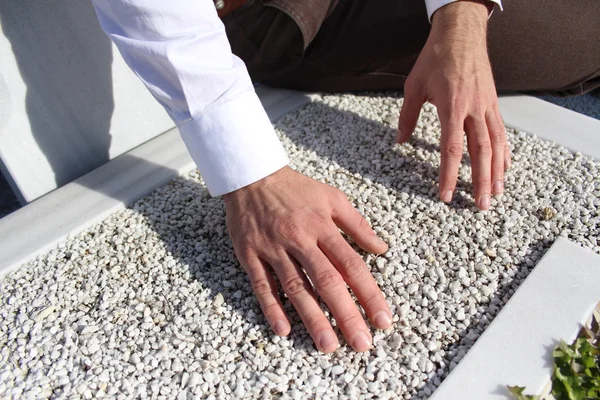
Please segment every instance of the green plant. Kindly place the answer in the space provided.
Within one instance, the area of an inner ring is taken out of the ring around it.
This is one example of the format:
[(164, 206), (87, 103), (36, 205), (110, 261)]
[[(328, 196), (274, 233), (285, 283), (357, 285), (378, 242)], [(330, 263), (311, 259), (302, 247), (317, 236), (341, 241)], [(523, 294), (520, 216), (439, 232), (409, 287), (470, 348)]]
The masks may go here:
[[(579, 336), (571, 346), (562, 340), (553, 352), (554, 366), (553, 370), (551, 395), (557, 400), (577, 400), (600, 399), (600, 306), (595, 309), (589, 324), (583, 327)], [(525, 388), (518, 386), (507, 386), (509, 391), (518, 400), (543, 400), (552, 398), (537, 395), (530, 395), (524, 394)]]

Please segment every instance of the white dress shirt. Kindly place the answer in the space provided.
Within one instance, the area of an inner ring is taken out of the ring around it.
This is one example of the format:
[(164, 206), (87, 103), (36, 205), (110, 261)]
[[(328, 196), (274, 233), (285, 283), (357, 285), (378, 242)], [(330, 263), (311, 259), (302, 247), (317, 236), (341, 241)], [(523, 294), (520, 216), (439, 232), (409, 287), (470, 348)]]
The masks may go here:
[[(454, 2), (459, 0), (425, 0), (429, 21), (431, 22), (431, 18), (434, 12), (440, 8), (446, 5)], [(499, 6), (499, 7), (502, 11), (502, 5), (501, 0), (488, 0)]]
[[(126, 62), (173, 119), (211, 194), (217, 196), (230, 192), (260, 180), (287, 165), (289, 160), (257, 96), (243, 61), (232, 54), (223, 25), (218, 16), (212, 0), (92, 0), (101, 26), (117, 47)], [(426, 0), (429, 19), (435, 10), (455, 0)]]

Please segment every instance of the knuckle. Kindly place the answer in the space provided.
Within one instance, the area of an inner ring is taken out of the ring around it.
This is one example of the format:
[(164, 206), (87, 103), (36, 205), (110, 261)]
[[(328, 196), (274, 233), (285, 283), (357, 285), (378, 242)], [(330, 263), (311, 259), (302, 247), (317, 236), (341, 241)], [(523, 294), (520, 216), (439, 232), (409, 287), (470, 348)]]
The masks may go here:
[(310, 226), (319, 230), (323, 229), (327, 224), (327, 220), (331, 218), (326, 214), (316, 213), (314, 213), (309, 216), (308, 215), (307, 221), (309, 222)]
[(467, 106), (466, 96), (462, 93), (460, 89), (454, 88), (456, 89), (450, 89), (450, 93), (448, 101), (448, 110), (452, 110), (452, 114), (457, 115), (466, 115), (468, 107)]
[(448, 143), (445, 147), (444, 152), (446, 156), (454, 158), (462, 157), (463, 151), (463, 147), (461, 143)]
[(470, 111), (469, 115), (474, 121), (480, 124), (486, 124), (486, 102), (479, 98), (475, 98), (470, 102), (471, 106), (470, 107)]
[(478, 187), (483, 188), (487, 188), (491, 186), (491, 180), (488, 178), (484, 178), (477, 180), (477, 182), (476, 183)]
[(234, 243), (234, 247), (236, 255), (237, 256), (239, 260), (244, 261), (249, 259), (254, 252), (254, 250), (252, 250), (256, 247), (250, 242), (245, 241), (243, 242)]
[(504, 145), (506, 141), (506, 137), (504, 131), (502, 130), (495, 130), (490, 132), (490, 139), (494, 144), (499, 145)]
[(385, 299), (383, 299), (383, 296), (378, 293), (372, 293), (365, 297), (361, 302), (362, 305), (364, 309), (368, 310), (369, 309), (375, 309), (387, 307), (385, 303)]
[(299, 223), (293, 219), (281, 219), (275, 223), (275, 227), (274, 230), (276, 235), (286, 240), (294, 243), (298, 243), (301, 238), (301, 227)]
[(463, 99), (458, 100), (458, 99), (453, 102), (451, 102), (450, 106), (451, 112), (453, 115), (453, 117), (455, 125), (459, 125), (460, 124), (459, 120), (462, 118), (456, 118), (458, 117), (462, 117), (464, 118), (468, 113), (468, 108), (465, 102), (461, 100)]
[(476, 151), (479, 156), (487, 157), (491, 157), (493, 152), (493, 151), (492, 147), (490, 143), (486, 141), (487, 142), (481, 142), (477, 143), (476, 147)]
[(343, 315), (338, 318), (336, 318), (337, 322), (342, 326), (352, 327), (356, 327), (360, 326), (364, 324), (364, 321), (361, 316), (356, 314), (357, 313), (348, 313), (345, 315)]
[(326, 270), (317, 274), (315, 281), (315, 285), (318, 291), (323, 291), (328, 292), (339, 288), (344, 282), (342, 277), (337, 271), (333, 270)]
[(282, 287), (285, 293), (290, 297), (297, 297), (308, 291), (308, 284), (305, 280), (298, 276), (293, 276), (286, 279), (282, 282)]
[(269, 295), (273, 295), (274, 294), (271, 286), (269, 282), (266, 278), (259, 278), (257, 279), (253, 279), (252, 283), (253, 290), (258, 298), (263, 298)]
[(366, 269), (363, 260), (359, 257), (352, 257), (342, 262), (342, 265), (345, 273), (349, 280), (355, 281), (359, 281), (363, 279), (365, 275)]

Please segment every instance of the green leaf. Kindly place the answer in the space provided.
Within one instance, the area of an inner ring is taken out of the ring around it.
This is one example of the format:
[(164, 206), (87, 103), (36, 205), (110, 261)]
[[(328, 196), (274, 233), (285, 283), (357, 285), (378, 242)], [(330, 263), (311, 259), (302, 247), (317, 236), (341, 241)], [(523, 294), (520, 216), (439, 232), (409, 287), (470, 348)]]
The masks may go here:
[(584, 326), (582, 330), (582, 333), (584, 337), (588, 339), (588, 341), (591, 345), (596, 341), (600, 340), (600, 332), (595, 332), (591, 329), (585, 326)]
[(513, 386), (507, 385), (507, 387), (510, 393), (516, 396), (522, 395), (525, 389), (525, 387), (519, 386)]
[(585, 367), (589, 368), (593, 368), (595, 365), (595, 360), (593, 356), (586, 355), (581, 357), (582, 365)]
[(516, 400), (540, 400), (540, 396), (534, 395), (527, 395), (523, 393), (525, 389), (525, 387), (517, 386), (513, 386), (507, 385), (509, 392), (515, 396)]
[(562, 366), (564, 367), (557, 367), (555, 370), (555, 374), (558, 379), (562, 382), (569, 383), (573, 375), (572, 370), (566, 366)]
[(563, 357), (565, 355), (569, 357), (575, 357), (575, 352), (562, 338), (558, 346), (559, 348), (564, 353)]
[[(583, 400), (600, 399), (600, 303), (598, 304), (589, 325), (582, 327), (579, 337), (570, 345), (561, 340), (552, 353), (554, 364), (551, 393), (556, 400)], [(509, 390), (517, 400), (540, 400), (540, 396), (524, 395), (525, 388), (517, 386), (513, 387), (508, 386)]]

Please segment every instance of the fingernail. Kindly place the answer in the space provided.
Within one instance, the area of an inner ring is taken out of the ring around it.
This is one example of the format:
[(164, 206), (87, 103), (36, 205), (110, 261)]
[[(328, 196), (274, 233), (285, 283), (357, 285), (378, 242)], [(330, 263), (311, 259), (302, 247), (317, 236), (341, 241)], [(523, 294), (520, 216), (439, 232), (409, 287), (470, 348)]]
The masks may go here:
[(396, 141), (397, 143), (401, 143), (403, 135), (401, 130), (399, 128), (397, 132)]
[(499, 180), (498, 180), (494, 182), (493, 188), (493, 192), (496, 194), (501, 194), (503, 190), (503, 181)]
[(366, 351), (370, 349), (372, 345), (372, 341), (370, 335), (363, 331), (358, 331), (354, 336), (352, 340), (352, 346), (355, 350), (360, 351)]
[(479, 208), (483, 210), (487, 210), (490, 206), (490, 196), (489, 194), (485, 194), (480, 197), (480, 206)]
[(446, 190), (446, 191), (442, 193), (441, 200), (444, 202), (448, 203), (452, 201), (453, 193), (453, 191), (451, 190)]
[(505, 157), (505, 169), (509, 169), (511, 166), (511, 159), (507, 157), (506, 159)]
[(392, 319), (389, 313), (385, 311), (379, 311), (374, 317), (373, 321), (375, 326), (380, 329), (387, 329), (392, 323)]
[(326, 352), (331, 352), (337, 349), (338, 345), (338, 341), (336, 335), (331, 331), (324, 331), (321, 335), (319, 339), (319, 347), (321, 351)]
[(284, 336), (286, 335), (287, 327), (287, 323), (281, 320), (278, 320), (273, 327), (273, 329), (276, 335), (280, 336)]
[(372, 240), (377, 242), (378, 244), (382, 244), (387, 246), (387, 243), (380, 238), (377, 233), (372, 228), (369, 233), (370, 233), (371, 237)]
[(387, 246), (387, 243), (377, 236), (376, 235), (376, 239), (378, 243), (378, 244)]

